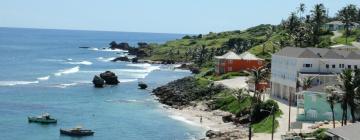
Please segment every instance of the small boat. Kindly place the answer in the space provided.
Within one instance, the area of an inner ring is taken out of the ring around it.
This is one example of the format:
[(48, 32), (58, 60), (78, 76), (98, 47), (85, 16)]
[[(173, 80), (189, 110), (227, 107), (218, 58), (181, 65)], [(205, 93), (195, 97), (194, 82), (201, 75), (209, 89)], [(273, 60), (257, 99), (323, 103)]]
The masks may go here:
[(66, 129), (60, 129), (60, 134), (71, 136), (90, 136), (94, 134), (96, 132), (91, 131), (93, 130), (82, 129), (82, 127), (74, 127), (76, 128)]
[(146, 89), (148, 86), (143, 82), (139, 82), (138, 85), (140, 89)]
[(39, 123), (48, 124), (53, 123), (57, 123), (57, 120), (55, 118), (51, 118), (50, 114), (46, 113), (43, 114), (39, 116), (32, 117), (28, 117), (28, 121), (31, 123), (32, 122)]

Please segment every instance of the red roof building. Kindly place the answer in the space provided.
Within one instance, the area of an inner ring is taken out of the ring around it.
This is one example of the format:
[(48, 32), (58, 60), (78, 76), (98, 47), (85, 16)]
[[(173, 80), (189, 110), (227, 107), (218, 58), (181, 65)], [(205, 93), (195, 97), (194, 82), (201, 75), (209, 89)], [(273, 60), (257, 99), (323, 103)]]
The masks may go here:
[(264, 66), (265, 62), (264, 60), (259, 58), (252, 54), (248, 52), (244, 52), (243, 54), (238, 55), (235, 53), (231, 51), (228, 52), (222, 56), (216, 56), (215, 59), (215, 70), (216, 74), (222, 74), (230, 72), (237, 72), (245, 70), (248, 70), (257, 69)]

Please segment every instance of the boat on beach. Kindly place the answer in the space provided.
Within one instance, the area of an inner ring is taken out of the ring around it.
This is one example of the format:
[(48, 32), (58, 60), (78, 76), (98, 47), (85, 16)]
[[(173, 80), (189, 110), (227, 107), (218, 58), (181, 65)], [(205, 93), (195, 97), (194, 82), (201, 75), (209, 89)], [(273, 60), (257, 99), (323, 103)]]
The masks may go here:
[(57, 123), (57, 120), (55, 118), (51, 118), (50, 114), (46, 113), (43, 114), (39, 116), (28, 117), (28, 119), (29, 123), (33, 122), (38, 123), (48, 124), (53, 123)]
[(82, 129), (82, 127), (78, 127), (80, 126), (74, 128), (68, 129), (60, 129), (60, 134), (71, 136), (90, 136), (94, 134), (96, 132), (91, 131), (93, 130), (86, 129)]

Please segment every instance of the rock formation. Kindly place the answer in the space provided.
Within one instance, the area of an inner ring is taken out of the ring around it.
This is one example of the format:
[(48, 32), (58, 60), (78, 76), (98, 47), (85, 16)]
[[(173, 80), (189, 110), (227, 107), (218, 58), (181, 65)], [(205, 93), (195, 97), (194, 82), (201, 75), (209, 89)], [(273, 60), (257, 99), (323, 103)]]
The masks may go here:
[(116, 74), (110, 71), (106, 71), (106, 72), (100, 74), (100, 77), (105, 80), (105, 83), (109, 85), (116, 85), (121, 82), (118, 81), (118, 77), (115, 75)]
[(97, 88), (102, 88), (103, 87), (105, 83), (104, 79), (103, 79), (100, 77), (96, 75), (95, 75), (92, 82), (93, 82), (94, 86)]

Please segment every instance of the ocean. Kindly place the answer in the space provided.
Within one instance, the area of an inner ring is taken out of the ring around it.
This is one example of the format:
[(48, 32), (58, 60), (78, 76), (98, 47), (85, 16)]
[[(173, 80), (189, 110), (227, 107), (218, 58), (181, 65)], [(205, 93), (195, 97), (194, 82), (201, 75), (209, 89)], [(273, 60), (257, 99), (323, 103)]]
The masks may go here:
[[(180, 38), (184, 35), (176, 34), (138, 33), (66, 30), (33, 29), (13, 28), (0, 28), (0, 140), (67, 140), (80, 139), (89, 140), (169, 140), (198, 139), (204, 136), (202, 129), (172, 118), (170, 114), (155, 99), (151, 93), (152, 89), (176, 79), (191, 75), (189, 71), (175, 70), (168, 66), (144, 64), (133, 64), (126, 62), (110, 62), (113, 58), (122, 54), (124, 52), (105, 49), (111, 41), (124, 42), (134, 45), (138, 42), (145, 42), (162, 43), (168, 40)], [(115, 72), (118, 76), (121, 83), (116, 86), (110, 86), (100, 89), (95, 89), (91, 83), (93, 76), (107, 70)], [(94, 130), (96, 135), (86, 137), (76, 138), (60, 135), (59, 128), (72, 128), (79, 125)], [(56, 125), (44, 125), (32, 123), (28, 123), (27, 117), (39, 115), (46, 111), (59, 120)], [(148, 90), (140, 90), (137, 85), (138, 81), (143, 81), (149, 85)], [(86, 46), (91, 48), (78, 48), (81, 46)]]

